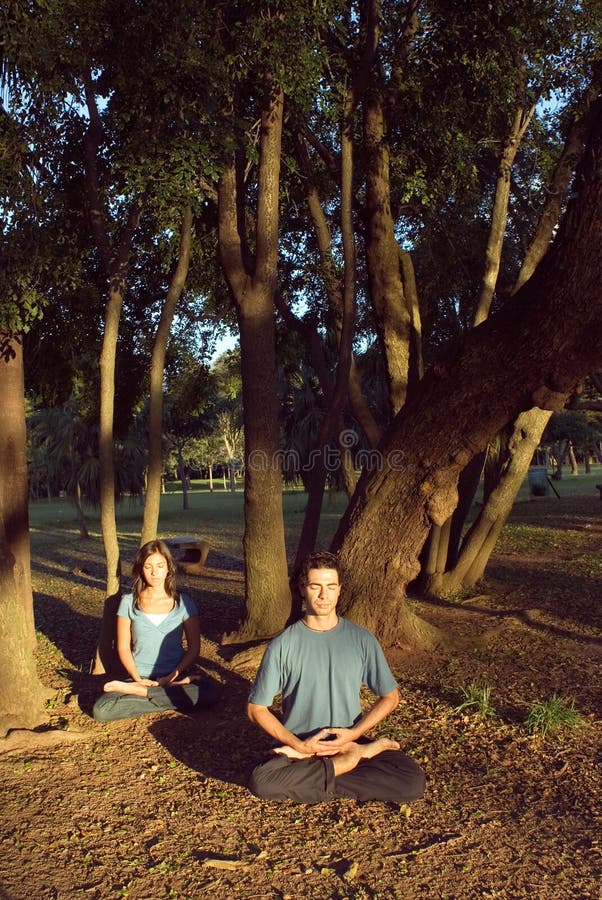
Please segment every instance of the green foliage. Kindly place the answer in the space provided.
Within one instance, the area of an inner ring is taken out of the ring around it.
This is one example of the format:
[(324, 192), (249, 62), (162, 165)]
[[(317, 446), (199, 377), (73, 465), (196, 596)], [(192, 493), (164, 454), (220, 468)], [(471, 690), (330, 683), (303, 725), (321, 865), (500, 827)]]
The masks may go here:
[(575, 707), (574, 697), (570, 700), (554, 693), (548, 700), (535, 702), (531, 707), (525, 719), (525, 726), (530, 733), (544, 736), (548, 734), (555, 734), (564, 729), (575, 729), (584, 725), (584, 721)]
[(491, 687), (486, 684), (481, 685), (473, 681), (466, 687), (461, 688), (463, 699), (462, 703), (455, 708), (455, 712), (461, 712), (467, 710), (475, 714), (481, 719), (492, 718), (496, 717), (496, 711), (490, 700)]
[(542, 437), (542, 446), (569, 439), (577, 448), (586, 448), (599, 441), (602, 436), (602, 416), (578, 410), (564, 410), (553, 414)]

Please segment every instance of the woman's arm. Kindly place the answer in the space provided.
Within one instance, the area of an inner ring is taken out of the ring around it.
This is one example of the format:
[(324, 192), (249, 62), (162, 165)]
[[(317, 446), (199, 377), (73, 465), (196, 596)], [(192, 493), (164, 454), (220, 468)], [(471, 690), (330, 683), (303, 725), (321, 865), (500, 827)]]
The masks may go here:
[(117, 615), (116, 638), (118, 656), (125, 669), (133, 681), (142, 683), (143, 680), (138, 673), (131, 649), (131, 619)]
[(185, 620), (183, 624), (187, 645), (187, 649), (175, 670), (167, 675), (157, 680), (160, 685), (166, 685), (178, 680), (184, 674), (187, 669), (198, 657), (200, 653), (200, 620), (198, 616), (191, 616)]

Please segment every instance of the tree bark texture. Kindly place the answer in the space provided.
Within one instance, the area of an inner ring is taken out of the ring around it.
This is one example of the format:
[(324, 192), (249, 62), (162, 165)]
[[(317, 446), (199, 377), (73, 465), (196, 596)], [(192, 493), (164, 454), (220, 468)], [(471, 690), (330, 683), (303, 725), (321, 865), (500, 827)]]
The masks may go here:
[(48, 715), (44, 708), (45, 692), (38, 678), (31, 641), (31, 628), (29, 618), (16, 584), (14, 576), (15, 560), (6, 540), (4, 524), (4, 511), (0, 509), (0, 739), (13, 729), (32, 729), (48, 721)]
[(0, 344), (2, 351), (0, 358), (0, 385), (2, 400), (2, 424), (0, 430), (0, 508), (3, 518), (7, 547), (13, 561), (13, 576), (17, 593), (23, 608), (23, 614), (27, 629), (27, 642), (32, 650), (36, 644), (31, 581), (28, 505), (29, 499), (28, 487), (27, 444), (24, 397), (23, 353), (22, 343), (19, 337), (0, 334)]
[(590, 372), (599, 370), (602, 362), (602, 295), (599, 288), (599, 262), (602, 252), (602, 116), (597, 115), (576, 179), (578, 191), (569, 205), (555, 241), (530, 280), (500, 312), (467, 335), (455, 358), (444, 368), (426, 375), (417, 391), (394, 420), (380, 445), (381, 465), (376, 471), (362, 476), (354, 498), (332, 543), (339, 550), (348, 583), (343, 606), (348, 615), (376, 631), (385, 643), (404, 639), (396, 631), (407, 583), (418, 575), (418, 556), (431, 523), (442, 524), (456, 506), (458, 473), (477, 452), (483, 451), (489, 439), (515, 417), (533, 406), (550, 410), (563, 405), (565, 395)]

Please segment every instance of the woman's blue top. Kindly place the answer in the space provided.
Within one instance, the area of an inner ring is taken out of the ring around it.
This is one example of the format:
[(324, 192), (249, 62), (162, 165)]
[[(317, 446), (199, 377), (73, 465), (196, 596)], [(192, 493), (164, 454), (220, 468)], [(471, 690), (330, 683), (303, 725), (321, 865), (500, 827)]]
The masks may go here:
[(164, 676), (176, 669), (184, 654), (183, 642), (184, 622), (192, 616), (198, 616), (198, 610), (192, 598), (185, 594), (180, 594), (180, 599), (162, 622), (157, 625), (152, 622), (143, 611), (134, 607), (133, 594), (126, 594), (122, 598), (116, 615), (131, 620), (132, 651), (137, 670), (141, 678), (155, 678)]

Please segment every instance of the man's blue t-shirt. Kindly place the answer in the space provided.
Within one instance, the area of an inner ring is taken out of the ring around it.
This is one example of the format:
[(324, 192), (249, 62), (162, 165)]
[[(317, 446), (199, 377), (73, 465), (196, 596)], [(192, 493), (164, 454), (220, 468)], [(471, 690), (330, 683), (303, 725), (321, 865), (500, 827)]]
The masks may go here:
[(184, 654), (183, 641), (184, 621), (193, 616), (198, 616), (198, 611), (192, 598), (185, 594), (180, 594), (180, 600), (161, 623), (155, 625), (140, 609), (134, 608), (133, 594), (126, 594), (122, 598), (116, 615), (131, 620), (132, 652), (138, 673), (143, 678), (153, 678), (162, 677), (174, 671)]
[(324, 632), (314, 631), (299, 621), (288, 627), (270, 643), (264, 655), (249, 697), (250, 702), (263, 706), (270, 706), (277, 695), (282, 693), (282, 721), (286, 728), (303, 739), (326, 727), (351, 727), (362, 715), (359, 692), (362, 684), (366, 684), (375, 695), (381, 696), (394, 690), (397, 685), (379, 643), (369, 631), (341, 617), (334, 628)]

